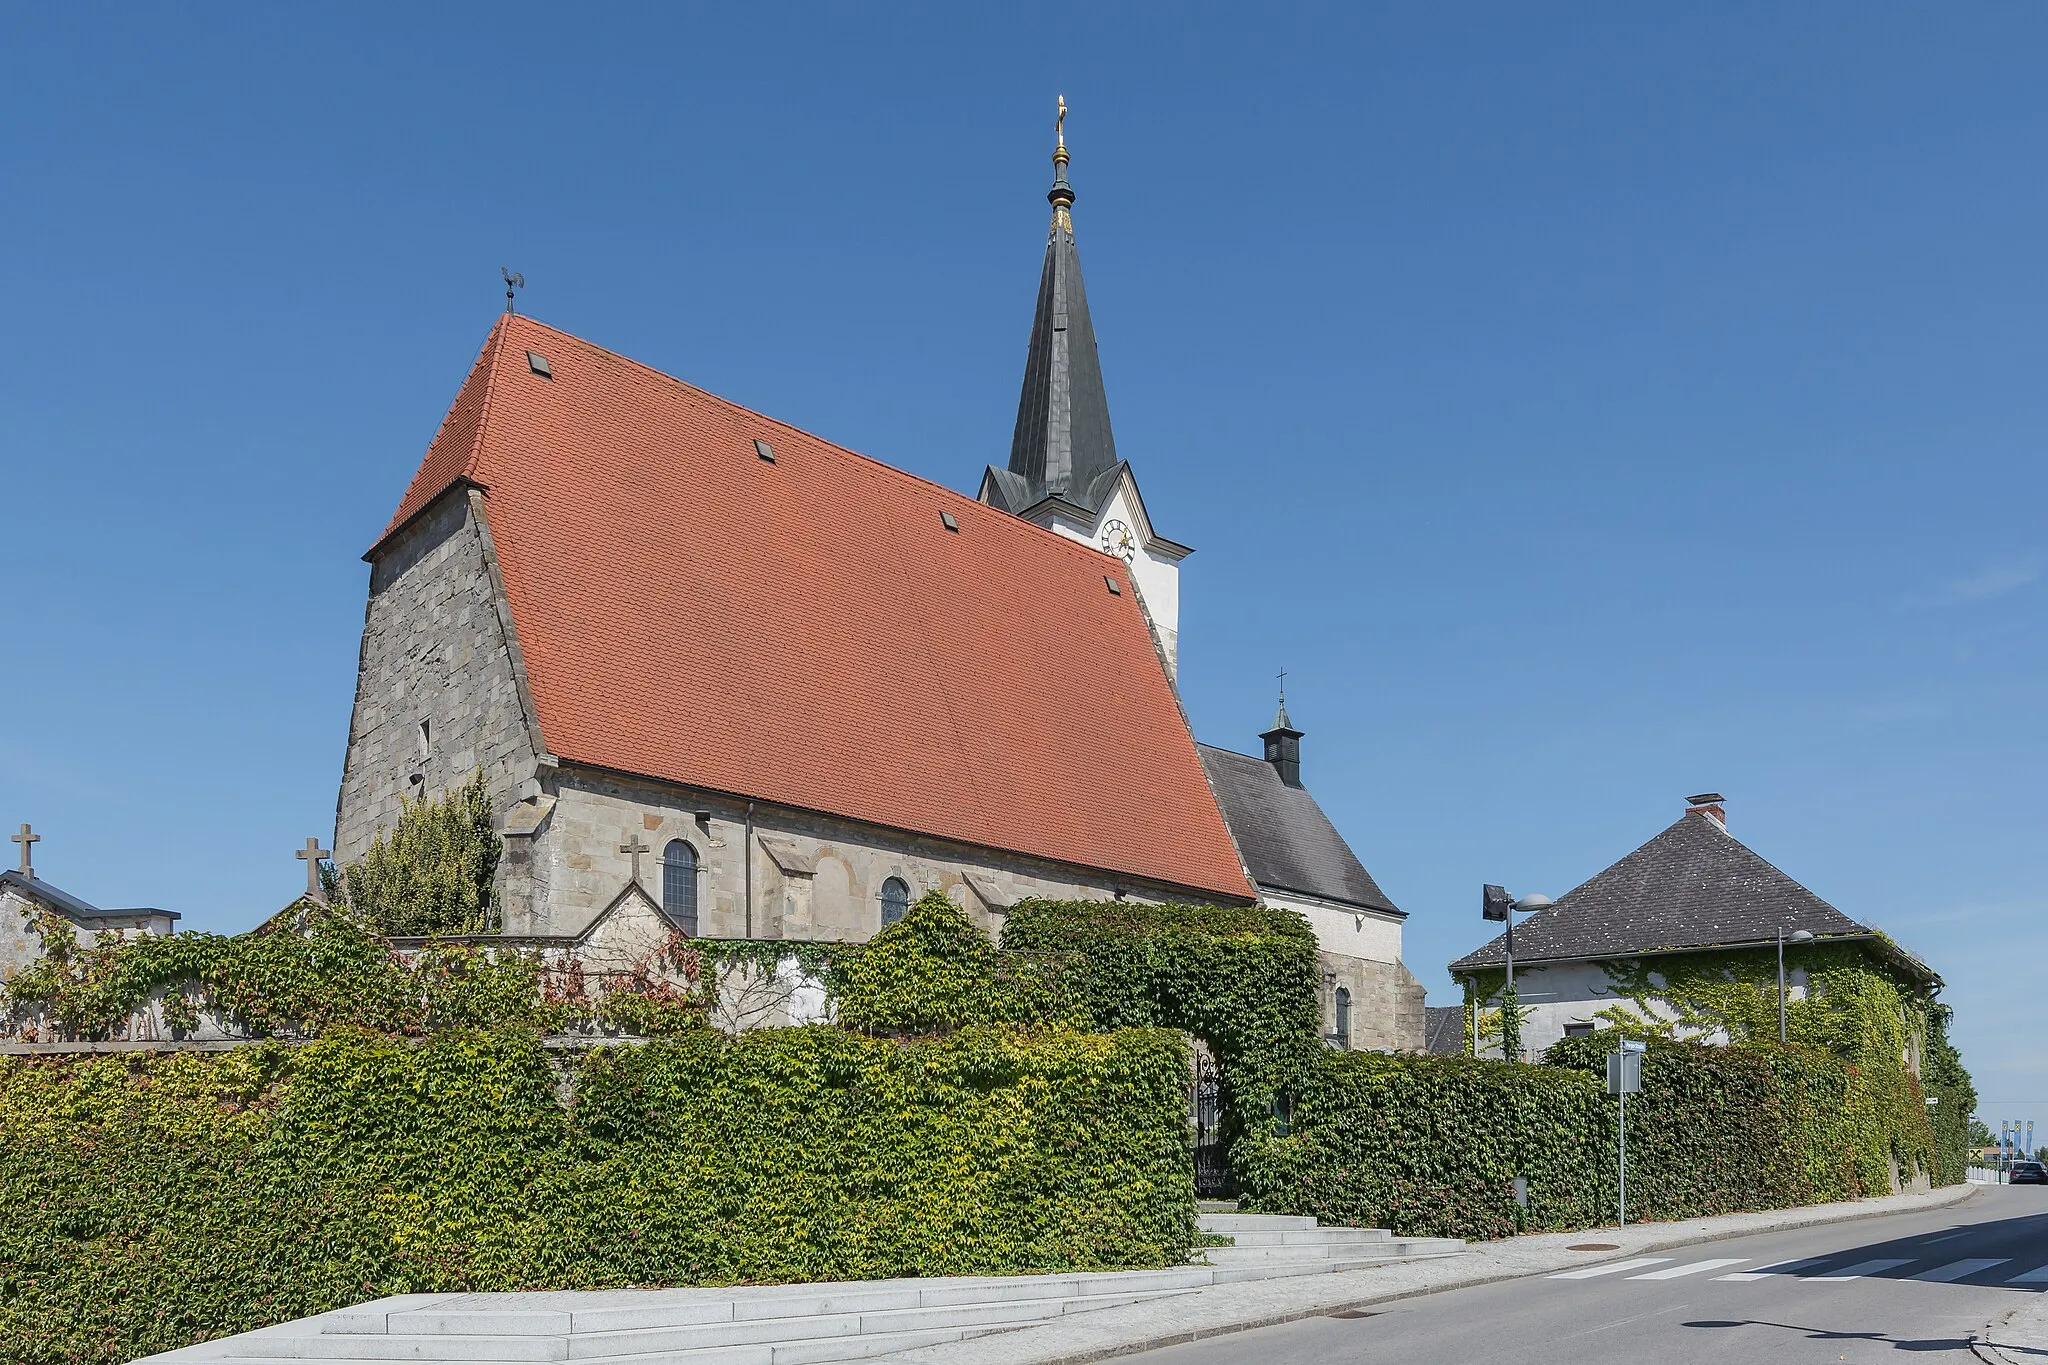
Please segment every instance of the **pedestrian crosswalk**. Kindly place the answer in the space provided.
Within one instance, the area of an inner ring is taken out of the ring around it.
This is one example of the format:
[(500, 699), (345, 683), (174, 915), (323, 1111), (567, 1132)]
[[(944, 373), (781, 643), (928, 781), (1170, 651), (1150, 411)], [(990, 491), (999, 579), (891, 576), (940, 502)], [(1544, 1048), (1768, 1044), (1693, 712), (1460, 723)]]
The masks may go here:
[(1815, 1283), (1846, 1283), (1877, 1277), (1936, 1283), (1972, 1282), (1981, 1285), (2048, 1286), (2048, 1264), (2012, 1273), (2013, 1259), (1981, 1257), (1929, 1263), (1911, 1258), (1878, 1258), (1858, 1260), (1826, 1257), (1800, 1259), (1754, 1266), (1745, 1258), (1714, 1258), (1673, 1263), (1677, 1258), (1666, 1256), (1641, 1256), (1595, 1264), (1549, 1275), (1552, 1280), (1590, 1280), (1618, 1275), (1630, 1281), (1668, 1281), (1703, 1275), (1723, 1283), (1749, 1283), (1777, 1279), (1792, 1279)]

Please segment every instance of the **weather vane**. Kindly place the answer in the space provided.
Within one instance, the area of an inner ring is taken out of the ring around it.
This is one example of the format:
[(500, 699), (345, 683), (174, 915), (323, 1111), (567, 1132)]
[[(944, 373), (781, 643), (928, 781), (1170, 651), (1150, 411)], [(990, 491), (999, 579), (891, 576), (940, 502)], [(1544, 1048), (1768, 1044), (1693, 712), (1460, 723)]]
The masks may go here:
[(523, 288), (525, 283), (522, 273), (511, 271), (507, 268), (501, 266), (501, 274), (507, 286), (506, 293), (506, 311), (508, 315), (516, 313), (514, 298), (514, 291), (519, 288)]

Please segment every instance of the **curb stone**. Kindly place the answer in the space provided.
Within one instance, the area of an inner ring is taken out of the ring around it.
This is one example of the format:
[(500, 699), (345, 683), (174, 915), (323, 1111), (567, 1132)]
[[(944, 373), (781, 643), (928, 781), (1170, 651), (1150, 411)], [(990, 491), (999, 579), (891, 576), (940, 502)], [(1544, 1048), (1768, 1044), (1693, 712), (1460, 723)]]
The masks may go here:
[[(876, 1359), (896, 1365), (1076, 1365), (1435, 1293), (1602, 1263), (1648, 1252), (1779, 1231), (1952, 1207), (1974, 1196), (1976, 1187), (1965, 1184), (1925, 1193), (1611, 1229), (1532, 1234), (1478, 1245), (1465, 1252), (1346, 1272), (1213, 1287), (1182, 1296), (1167, 1307), (1133, 1304), (959, 1342), (903, 1351)], [(1572, 1243), (1595, 1238), (1617, 1244), (1613, 1252), (1592, 1255), (1565, 1250)], [(2045, 1365), (2042, 1355), (2019, 1361), (1987, 1356), (1992, 1365)]]
[(2038, 1298), (2004, 1314), (1971, 1336), (1971, 1347), (1974, 1354), (1989, 1365), (2039, 1365), (2048, 1358), (2048, 1302)]

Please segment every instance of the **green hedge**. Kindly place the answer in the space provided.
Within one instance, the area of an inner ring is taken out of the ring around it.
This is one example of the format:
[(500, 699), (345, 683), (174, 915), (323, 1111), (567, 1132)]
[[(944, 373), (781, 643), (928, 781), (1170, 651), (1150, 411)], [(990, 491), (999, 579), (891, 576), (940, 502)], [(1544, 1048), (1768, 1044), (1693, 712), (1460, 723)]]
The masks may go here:
[(770, 1281), (1172, 1265), (1184, 1260), (1193, 1236), (1193, 1197), (1185, 1125), (1185, 1048), (1171, 1032), (971, 1028), (942, 1039), (906, 1043), (813, 1027), (727, 1036), (706, 1030), (638, 1047), (597, 1050), (561, 1072), (530, 1033), (449, 1031), (419, 1042), (343, 1030), (301, 1049), (263, 1043), (225, 1053), (0, 1061), (0, 1338), (15, 1365), (118, 1361), (391, 1293)]
[(1088, 1013), (1074, 997), (1071, 965), (1060, 957), (1001, 950), (945, 894), (932, 891), (909, 907), (904, 917), (862, 945), (843, 949), (825, 971), (842, 1026), (872, 1033), (914, 1035), (979, 1023), (1065, 1023), (1085, 1027)]
[(1314, 932), (1296, 912), (1260, 907), (1024, 900), (1011, 907), (1002, 938), (1006, 950), (1057, 955), (1067, 964), (1070, 990), (1097, 1028), (1162, 1027), (1184, 1030), (1203, 1040), (1217, 1056), (1229, 1136), (1266, 1131), (1274, 1101), (1314, 1068), (1321, 1054), (1318, 950)]
[[(1611, 1165), (1613, 1119), (1601, 1086), (1563, 1069), (1456, 1058), (1330, 1053), (1300, 1083), (1293, 1097), (1290, 1133), (1242, 1143), (1237, 1166), (1243, 1208), (1266, 1212), (1312, 1215), (1329, 1224), (1388, 1227), (1405, 1234), (1495, 1238), (1528, 1228), (1575, 1228), (1612, 1216), (1614, 1177)], [(1513, 1199), (1512, 1179), (1529, 1177), (1531, 1206), (1524, 1217)]]
[[(1245, 1208), (1314, 1216), (1330, 1223), (1391, 1227), (1402, 1233), (1492, 1238), (1521, 1231), (1588, 1227), (1615, 1219), (1617, 1103), (1604, 1092), (1604, 1060), (1615, 1044), (1612, 1035), (1562, 1041), (1540, 1067), (1460, 1058), (1331, 1054), (1299, 1084), (1289, 1134), (1241, 1143), (1238, 1166)], [(1727, 1048), (1657, 1042), (1645, 1058), (1643, 1092), (1629, 1103), (1630, 1220), (1668, 1220), (1844, 1199), (1872, 1191), (1858, 1183), (1858, 1136), (1846, 1105), (1852, 1069), (1824, 1049), (1798, 1045)], [(1518, 1207), (1511, 1186), (1517, 1175), (1528, 1181), (1528, 1208)]]

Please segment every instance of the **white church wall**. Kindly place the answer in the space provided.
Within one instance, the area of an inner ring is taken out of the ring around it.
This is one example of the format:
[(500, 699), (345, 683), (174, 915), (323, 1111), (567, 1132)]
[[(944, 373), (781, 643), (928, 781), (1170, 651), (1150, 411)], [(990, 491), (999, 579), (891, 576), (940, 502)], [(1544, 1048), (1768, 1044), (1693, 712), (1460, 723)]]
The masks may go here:
[(1398, 917), (1367, 911), (1354, 911), (1325, 901), (1262, 888), (1261, 903), (1300, 912), (1315, 931), (1320, 947), (1327, 952), (1383, 963), (1401, 962), (1402, 920)]

